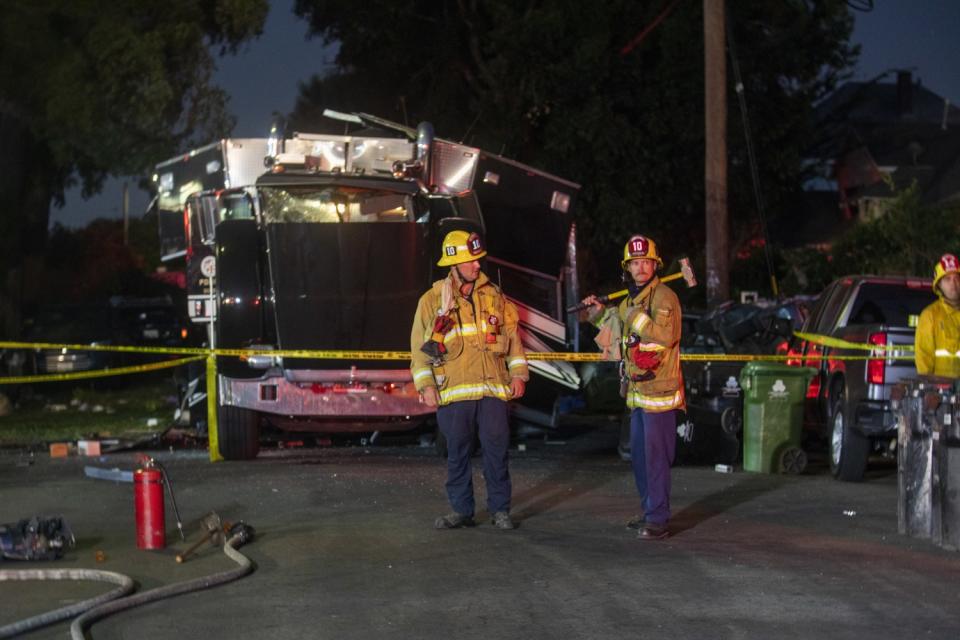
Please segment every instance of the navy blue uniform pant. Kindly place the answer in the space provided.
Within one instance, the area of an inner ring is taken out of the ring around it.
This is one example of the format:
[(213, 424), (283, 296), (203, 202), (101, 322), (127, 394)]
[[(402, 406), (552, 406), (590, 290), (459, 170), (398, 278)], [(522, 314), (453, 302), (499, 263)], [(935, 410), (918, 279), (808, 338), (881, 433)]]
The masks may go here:
[(472, 517), (475, 512), (471, 458), (473, 453), (475, 437), (479, 435), (482, 452), (484, 475), (487, 493), (487, 507), (490, 513), (509, 510), (512, 490), (508, 466), (508, 453), (510, 436), (507, 403), (499, 399), (486, 397), (479, 400), (458, 401), (438, 408), (437, 415), (439, 427), (448, 444), (446, 492), (451, 506), (456, 513)]
[(670, 519), (670, 493), (671, 487), (670, 468), (675, 456), (677, 410), (655, 413), (648, 413), (641, 409), (633, 409), (631, 415), (630, 430), (631, 462), (642, 507), (646, 521), (655, 524), (665, 525)]

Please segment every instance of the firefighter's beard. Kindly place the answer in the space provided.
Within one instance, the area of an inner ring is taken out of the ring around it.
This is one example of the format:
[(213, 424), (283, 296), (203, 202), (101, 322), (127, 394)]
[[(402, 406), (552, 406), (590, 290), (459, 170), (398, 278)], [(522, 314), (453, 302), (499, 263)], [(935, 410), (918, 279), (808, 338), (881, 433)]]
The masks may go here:
[(465, 275), (461, 270), (459, 264), (452, 267), (451, 272), (454, 280), (461, 294), (466, 297), (470, 296), (473, 290), (474, 284), (479, 277), (479, 271), (476, 272), (476, 275), (471, 278)]
[(631, 295), (635, 295), (644, 289), (652, 280), (655, 274), (651, 274), (647, 279), (633, 278), (629, 273), (625, 273), (625, 278), (623, 279), (637, 291)]

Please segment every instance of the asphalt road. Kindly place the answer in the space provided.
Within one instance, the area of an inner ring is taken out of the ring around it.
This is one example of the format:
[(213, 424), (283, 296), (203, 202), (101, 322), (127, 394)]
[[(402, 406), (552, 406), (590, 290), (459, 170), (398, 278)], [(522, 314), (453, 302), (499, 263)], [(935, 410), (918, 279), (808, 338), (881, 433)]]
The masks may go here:
[[(639, 510), (629, 469), (615, 454), (615, 424), (599, 430), (570, 430), (551, 442), (532, 441), (512, 458), (516, 531), (498, 531), (486, 522), (471, 530), (433, 531), (432, 519), (447, 510), (443, 491), (444, 467), (430, 449), (407, 446), (340, 447), (266, 451), (254, 462), (210, 464), (201, 452), (153, 452), (169, 469), (190, 540), (199, 537), (199, 519), (212, 509), (229, 521), (243, 520), (255, 526), (259, 537), (241, 550), (256, 563), (256, 572), (234, 583), (121, 612), (92, 626), (92, 638), (341, 638), (764, 638), (958, 638), (960, 632), (960, 553), (898, 535), (896, 471), (890, 464), (873, 470), (864, 484), (834, 482), (821, 468), (799, 477), (715, 472), (712, 467), (675, 467), (673, 536), (664, 541), (640, 541), (623, 524)], [(0, 523), (38, 514), (64, 514), (77, 534), (77, 545), (60, 561), (49, 563), (3, 563), (0, 568), (97, 568), (125, 573), (136, 580), (140, 591), (230, 568), (234, 564), (215, 548), (204, 547), (197, 558), (178, 566), (173, 557), (187, 546), (178, 542), (169, 502), (167, 536), (171, 546), (163, 551), (136, 550), (132, 485), (84, 477), (84, 464), (134, 469), (132, 453), (93, 459), (51, 459), (8, 450), (0, 454)], [(90, 597), (108, 588), (96, 583), (0, 583), (0, 625)], [(69, 637), (67, 622), (27, 634), (30, 639)], [(483, 505), (482, 480), (477, 470), (478, 503)]]

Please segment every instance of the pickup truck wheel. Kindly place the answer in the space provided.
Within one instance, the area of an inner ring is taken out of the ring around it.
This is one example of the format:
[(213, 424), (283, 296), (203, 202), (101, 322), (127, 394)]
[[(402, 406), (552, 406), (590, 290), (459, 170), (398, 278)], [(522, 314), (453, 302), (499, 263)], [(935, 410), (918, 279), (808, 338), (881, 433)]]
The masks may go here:
[(256, 411), (233, 406), (218, 406), (218, 428), (217, 432), (219, 450), (225, 460), (247, 460), (256, 458), (259, 452), (260, 416)]
[(830, 465), (833, 476), (839, 480), (855, 482), (862, 480), (866, 468), (869, 451), (869, 439), (854, 428), (850, 421), (845, 404), (845, 393), (840, 389), (834, 396), (831, 414), (830, 455)]

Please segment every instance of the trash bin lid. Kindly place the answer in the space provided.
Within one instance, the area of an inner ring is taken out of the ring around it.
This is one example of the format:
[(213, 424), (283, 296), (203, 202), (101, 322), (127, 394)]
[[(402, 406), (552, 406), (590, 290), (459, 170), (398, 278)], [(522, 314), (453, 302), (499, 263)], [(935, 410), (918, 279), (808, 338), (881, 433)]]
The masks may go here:
[(805, 379), (805, 384), (817, 374), (817, 369), (809, 367), (792, 366), (777, 362), (761, 361), (750, 361), (742, 368), (739, 378), (741, 386), (745, 389), (749, 389), (755, 386), (753, 382), (762, 377), (791, 378), (801, 378)]
[(816, 373), (816, 369), (808, 367), (793, 366), (778, 362), (760, 361), (749, 361), (743, 368), (741, 375), (755, 375), (796, 376), (811, 376)]

